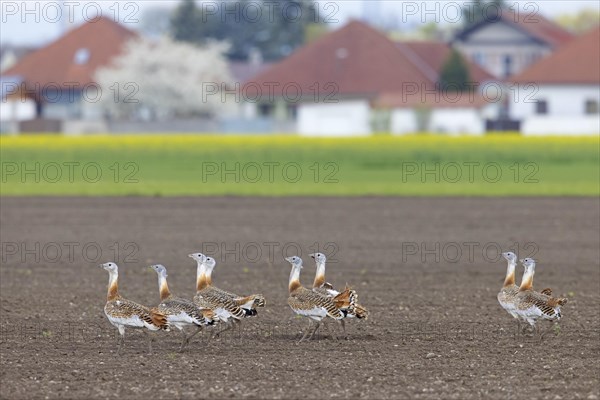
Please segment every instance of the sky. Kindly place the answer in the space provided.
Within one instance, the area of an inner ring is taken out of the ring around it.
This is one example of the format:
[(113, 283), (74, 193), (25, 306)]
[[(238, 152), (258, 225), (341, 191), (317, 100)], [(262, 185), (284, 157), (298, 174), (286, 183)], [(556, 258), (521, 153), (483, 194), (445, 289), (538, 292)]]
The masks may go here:
[[(178, 4), (178, 0), (152, 0), (148, 1), (106, 0), (32, 1), (0, 0), (0, 44), (39, 46), (54, 40), (72, 25), (76, 25), (86, 20), (90, 20), (101, 14), (126, 24), (130, 28), (137, 29), (149, 21), (145, 17), (149, 10), (155, 8), (171, 9)], [(423, 22), (441, 22), (454, 20), (458, 7), (470, 3), (470, 0), (446, 0), (440, 1), (426, 0), (315, 0), (321, 10), (321, 15), (335, 25), (342, 24), (351, 18), (368, 18), (381, 19), (400, 18), (402, 23), (409, 29)], [(600, 10), (600, 0), (508, 0), (509, 6), (518, 7), (524, 13), (539, 13), (550, 18), (566, 13), (573, 13), (586, 8)], [(221, 2), (226, 0), (205, 0), (205, 4)], [(59, 8), (64, 3), (62, 10)]]

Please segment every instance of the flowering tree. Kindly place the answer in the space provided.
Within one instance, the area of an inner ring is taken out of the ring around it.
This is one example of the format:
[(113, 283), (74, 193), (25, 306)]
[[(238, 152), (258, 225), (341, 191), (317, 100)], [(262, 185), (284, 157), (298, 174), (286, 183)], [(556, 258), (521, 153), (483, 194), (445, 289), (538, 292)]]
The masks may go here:
[[(213, 115), (225, 106), (219, 94), (215, 94), (215, 87), (224, 88), (232, 81), (224, 54), (229, 50), (225, 43), (213, 41), (200, 46), (175, 41), (165, 37), (157, 41), (137, 38), (126, 43), (123, 53), (111, 61), (111, 65), (98, 70), (95, 79), (104, 94), (101, 98), (102, 106), (111, 116), (119, 118), (131, 118), (143, 116), (154, 119), (199, 115)], [(207, 87), (212, 88), (207, 96)]]

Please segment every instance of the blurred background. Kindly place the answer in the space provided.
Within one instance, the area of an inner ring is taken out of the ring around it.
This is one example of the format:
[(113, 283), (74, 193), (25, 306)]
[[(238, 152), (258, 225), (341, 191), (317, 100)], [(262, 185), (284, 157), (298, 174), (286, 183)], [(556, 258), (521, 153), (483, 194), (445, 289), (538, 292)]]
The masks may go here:
[(2, 2), (0, 134), (3, 195), (433, 195), (486, 196), (509, 195), (595, 195), (599, 194), (600, 88), (600, 6), (594, 1), (509, 1), (505, 0), (449, 1), (373, 1), (244, 0), (119, 2), (69, 1)]
[(480, 135), (490, 132), (518, 132), (524, 135), (599, 135), (600, 59), (599, 3), (592, 1), (523, 1), (483, 0), (464, 2), (363, 1), (315, 2), (302, 0), (182, 1), (109, 2), (79, 1), (2, 2), (1, 69), (1, 132), (8, 134), (27, 132), (55, 132), (73, 135), (98, 133), (196, 132), (201, 133), (287, 133), (308, 136), (366, 136), (382, 132), (398, 135), (419, 132)]

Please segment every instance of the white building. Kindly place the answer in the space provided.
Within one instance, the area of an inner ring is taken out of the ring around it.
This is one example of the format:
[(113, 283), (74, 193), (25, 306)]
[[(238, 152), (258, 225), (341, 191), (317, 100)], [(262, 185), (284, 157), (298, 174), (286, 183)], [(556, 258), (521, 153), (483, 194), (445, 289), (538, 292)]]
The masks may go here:
[(35, 100), (27, 95), (25, 85), (22, 78), (15, 76), (2, 76), (0, 79), (0, 133), (17, 133), (19, 130), (19, 121), (34, 119), (36, 115), (36, 104)]
[[(108, 65), (114, 57), (120, 54), (124, 43), (138, 34), (106, 17), (102, 17), (97, 20), (86, 22), (68, 32), (63, 36), (43, 47), (29, 53), (12, 66), (2, 72), (2, 80), (18, 77), (20, 81), (18, 86), (11, 83), (4, 84), (2, 90), (3, 94), (2, 113), (8, 117), (1, 117), (13, 121), (11, 131), (15, 129), (26, 131), (53, 131), (57, 130), (67, 133), (98, 132), (107, 130), (103, 118), (103, 113), (98, 101), (94, 78), (95, 73), (98, 68)], [(113, 95), (105, 91), (104, 96)]]
[(390, 132), (395, 135), (407, 134), (421, 132), (429, 132), (454, 135), (464, 134), (471, 135), (483, 135), (486, 131), (486, 121), (497, 118), (500, 107), (499, 103), (488, 102), (478, 93), (464, 92), (437, 96), (431, 96), (420, 98), (412, 98), (399, 94), (384, 94), (376, 102), (377, 108), (389, 110)]
[(498, 79), (502, 79), (519, 73), (541, 58), (548, 55), (572, 39), (572, 35), (561, 27), (541, 16), (539, 12), (534, 13), (521, 10), (515, 13), (510, 9), (504, 8), (488, 7), (487, 18), (478, 23), (474, 23), (458, 33), (452, 41), (453, 46), (458, 49), (472, 61), (478, 64)]
[(551, 55), (541, 60), (513, 78), (512, 101), (510, 105), (511, 118), (521, 121), (521, 132), (525, 135), (600, 135), (600, 27), (575, 39)]
[[(305, 136), (360, 136), (369, 135), (375, 131), (386, 131), (390, 129), (390, 122), (412, 131), (410, 120), (398, 122), (402, 113), (396, 112), (393, 118), (380, 108), (379, 99), (382, 94), (389, 93), (397, 99), (405, 95), (411, 98), (410, 103), (423, 94), (435, 97), (438, 92), (439, 72), (452, 51), (447, 44), (435, 42), (408, 42), (396, 43), (380, 32), (359, 21), (353, 21), (345, 26), (298, 50), (285, 59), (267, 69), (245, 84), (243, 90), (244, 98), (249, 99), (243, 108), (250, 127), (254, 118), (262, 118), (279, 122), (274, 126), (291, 126), (293, 131)], [(481, 133), (485, 126), (479, 116), (479, 106), (462, 103), (473, 122), (456, 121), (453, 113), (448, 113), (445, 105), (431, 115), (432, 129), (442, 132), (465, 131)], [(467, 62), (472, 80), (479, 83), (493, 79), (491, 75), (473, 63)]]

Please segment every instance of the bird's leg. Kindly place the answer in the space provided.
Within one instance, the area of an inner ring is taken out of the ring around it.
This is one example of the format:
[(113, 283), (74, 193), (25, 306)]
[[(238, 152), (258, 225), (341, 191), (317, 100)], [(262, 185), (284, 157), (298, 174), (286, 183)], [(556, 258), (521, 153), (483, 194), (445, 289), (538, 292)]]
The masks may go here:
[(187, 346), (188, 342), (188, 338), (184, 330), (185, 329), (181, 329), (182, 338), (182, 342), (179, 349), (179, 352), (183, 352), (184, 348)]
[(346, 335), (345, 321), (344, 319), (340, 319), (339, 321), (342, 328), (343, 336), (343, 338), (347, 340), (348, 338), (347, 333)]
[(307, 336), (311, 329), (312, 325), (312, 319), (309, 318), (309, 325), (304, 334), (300, 340), (299, 343), (303, 341)]
[(192, 338), (203, 330), (202, 326), (198, 326), (198, 329), (190, 335), (187, 339), (187, 341), (186, 345), (190, 343), (189, 342)]
[(521, 325), (521, 321), (519, 319), (520, 334), (523, 335), (525, 334), (530, 326), (528, 322), (525, 324)]
[(542, 342), (542, 341), (547, 334), (551, 331), (554, 325), (551, 322), (549, 326), (547, 329), (542, 330), (538, 324), (538, 326), (540, 338), (540, 342)]
[(117, 351), (117, 355), (121, 355), (121, 351), (123, 342), (124, 342), (124, 338), (125, 328), (121, 326), (118, 327), (119, 334), (118, 347)]
[(338, 340), (338, 338), (333, 331), (333, 329), (331, 332), (327, 323), (323, 323), (324, 328), (327, 332), (332, 338), (334, 340)]
[(144, 335), (145, 334), (148, 338), (148, 354), (152, 354), (152, 343), (154, 338), (153, 338), (152, 334), (148, 333), (146, 329), (143, 328)]
[(211, 337), (215, 338), (219, 336), (222, 333), (226, 331), (231, 330), (234, 326), (234, 322), (228, 321), (230, 322), (227, 322), (225, 327), (219, 331), (212, 335), (214, 336)]
[(321, 323), (321, 321), (316, 321), (315, 327), (313, 331), (309, 337), (308, 339), (311, 340), (318, 329)]

